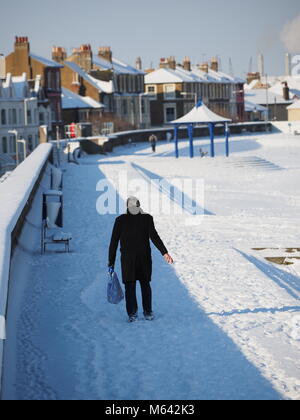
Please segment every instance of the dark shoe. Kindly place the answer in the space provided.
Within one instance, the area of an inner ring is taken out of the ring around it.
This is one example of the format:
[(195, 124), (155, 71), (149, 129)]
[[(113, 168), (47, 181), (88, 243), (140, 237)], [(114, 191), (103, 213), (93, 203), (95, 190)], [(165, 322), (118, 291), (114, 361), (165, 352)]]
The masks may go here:
[(129, 320), (128, 321), (129, 323), (133, 323), (137, 321), (138, 319), (138, 315), (136, 314), (132, 314), (134, 315), (129, 316)]
[(145, 320), (148, 321), (153, 321), (154, 319), (155, 318), (153, 313), (144, 313)]

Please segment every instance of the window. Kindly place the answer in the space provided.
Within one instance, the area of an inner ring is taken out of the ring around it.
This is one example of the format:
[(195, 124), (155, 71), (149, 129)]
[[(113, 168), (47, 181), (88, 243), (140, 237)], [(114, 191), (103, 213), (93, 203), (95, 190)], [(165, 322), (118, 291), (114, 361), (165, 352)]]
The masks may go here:
[(45, 113), (41, 112), (39, 114), (39, 121), (40, 125), (44, 125), (45, 121), (44, 114)]
[(59, 71), (56, 71), (56, 90), (60, 90), (60, 75)]
[(72, 78), (72, 84), (80, 85), (79, 74), (75, 72), (74, 71)]
[(1, 110), (1, 123), (2, 125), (6, 125), (6, 110), (2, 109), (4, 110)]
[(8, 114), (8, 122), (11, 127), (12, 124), (12, 109), (9, 109)]
[(16, 140), (15, 136), (10, 136), (10, 149), (12, 153), (16, 153)]
[(139, 79), (139, 84), (138, 91), (140, 92), (144, 92), (144, 76), (139, 76), (138, 81)]
[(50, 71), (47, 73), (47, 85), (48, 89), (52, 89), (52, 75)]
[(32, 115), (31, 110), (27, 110), (27, 122), (28, 126), (30, 124), (32, 124)]
[(52, 122), (56, 121), (56, 115), (55, 108), (52, 102), (51, 107), (51, 118)]
[(28, 138), (28, 148), (29, 152), (32, 152), (34, 148), (33, 142), (33, 138), (32, 135), (29, 135)]
[(148, 95), (150, 100), (156, 100), (157, 98), (157, 89), (156, 85), (149, 85), (147, 86), (146, 87), (146, 92)]
[(164, 111), (165, 123), (168, 123), (172, 121), (176, 120), (176, 104), (167, 104), (166, 106), (165, 104)]
[(21, 109), (19, 109), (19, 125), (22, 125), (23, 119), (23, 114)]
[(127, 103), (127, 99), (124, 99), (122, 103), (122, 107), (123, 107), (122, 111), (123, 115), (127, 115), (128, 111)]
[(176, 97), (176, 86), (173, 84), (167, 84), (169, 85), (164, 85), (164, 97), (166, 100), (171, 99), (175, 99)]
[(6, 154), (7, 152), (8, 154), (8, 148), (7, 137), (3, 137), (2, 140), (2, 153)]
[(17, 113), (16, 109), (13, 109), (12, 111), (13, 125), (17, 125)]

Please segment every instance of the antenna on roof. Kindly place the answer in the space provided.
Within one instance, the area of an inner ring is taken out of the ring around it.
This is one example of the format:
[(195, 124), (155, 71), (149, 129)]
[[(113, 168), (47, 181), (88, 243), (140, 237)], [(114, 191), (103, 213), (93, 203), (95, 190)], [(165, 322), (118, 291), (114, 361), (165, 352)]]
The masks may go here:
[(221, 57), (218, 55), (217, 54), (218, 66), (219, 71), (223, 72), (223, 69)]
[(230, 76), (234, 76), (234, 71), (233, 67), (232, 58), (229, 58), (229, 74)]
[(249, 66), (249, 73), (252, 73), (253, 71), (253, 57), (250, 57)]

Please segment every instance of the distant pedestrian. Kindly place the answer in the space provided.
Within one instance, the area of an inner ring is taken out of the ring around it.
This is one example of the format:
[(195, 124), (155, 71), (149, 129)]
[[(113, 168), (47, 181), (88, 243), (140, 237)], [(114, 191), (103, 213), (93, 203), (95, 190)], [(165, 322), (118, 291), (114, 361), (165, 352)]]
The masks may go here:
[(157, 136), (156, 136), (153, 134), (152, 134), (149, 139), (149, 141), (151, 144), (152, 150), (154, 154), (156, 151), (156, 147), (158, 140)]
[(152, 260), (150, 243), (150, 239), (163, 256), (166, 262), (170, 264), (174, 262), (167, 250), (155, 228), (154, 221), (152, 216), (143, 212), (138, 199), (134, 197), (130, 197), (127, 201), (127, 213), (117, 218), (114, 227), (109, 250), (109, 272), (113, 273), (119, 241), (121, 244), (121, 259), (123, 283), (125, 284), (126, 294), (126, 305), (129, 318), (129, 322), (135, 322), (138, 317), (138, 306), (136, 292), (136, 284), (138, 280), (141, 286), (144, 315), (146, 320), (151, 321), (154, 319), (152, 308), (152, 292), (150, 284), (152, 275)]

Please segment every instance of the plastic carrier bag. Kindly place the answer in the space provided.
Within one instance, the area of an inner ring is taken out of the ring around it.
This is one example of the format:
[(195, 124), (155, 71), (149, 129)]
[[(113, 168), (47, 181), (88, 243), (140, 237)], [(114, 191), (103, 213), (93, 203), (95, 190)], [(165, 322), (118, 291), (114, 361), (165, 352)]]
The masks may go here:
[(124, 298), (124, 294), (119, 281), (117, 274), (114, 272), (113, 274), (109, 274), (109, 278), (107, 290), (107, 294), (108, 302), (115, 305), (119, 304)]

